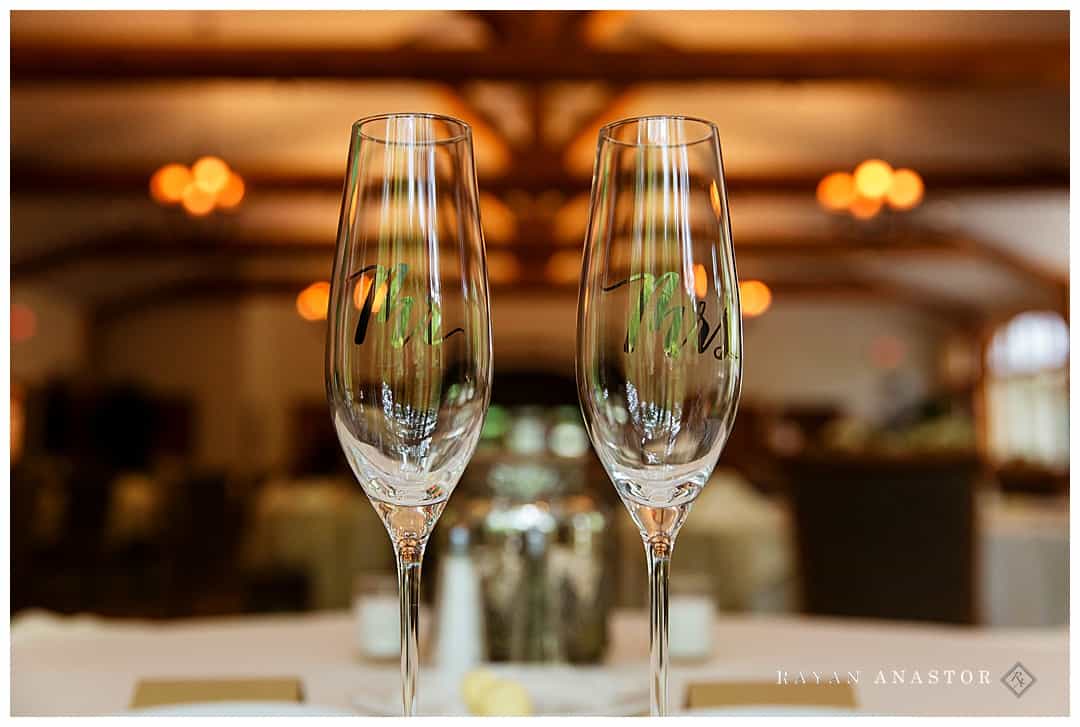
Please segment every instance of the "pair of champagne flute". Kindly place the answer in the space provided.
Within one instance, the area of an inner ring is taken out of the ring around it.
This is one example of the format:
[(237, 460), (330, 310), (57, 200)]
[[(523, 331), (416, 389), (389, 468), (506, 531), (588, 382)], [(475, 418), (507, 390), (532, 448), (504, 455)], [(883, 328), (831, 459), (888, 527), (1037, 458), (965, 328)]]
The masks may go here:
[[(488, 283), (470, 127), (458, 119), (432, 114), (389, 114), (363, 119), (353, 125), (333, 273), (326, 354), (326, 388), (335, 429), (353, 472), (387, 528), (396, 554), (400, 596), (402, 703), (405, 716), (416, 712), (418, 665), (418, 599), (422, 556), (433, 528), (475, 449), (490, 397), (492, 345)], [(650, 116), (617, 121), (600, 130), (579, 296), (576, 371), (581, 409), (592, 444), (641, 534), (647, 556), (650, 590), (651, 713), (667, 714), (667, 598), (669, 563), (677, 534), (714, 467), (734, 421), (740, 391), (742, 334), (737, 281), (718, 134), (712, 122), (677, 116)]]

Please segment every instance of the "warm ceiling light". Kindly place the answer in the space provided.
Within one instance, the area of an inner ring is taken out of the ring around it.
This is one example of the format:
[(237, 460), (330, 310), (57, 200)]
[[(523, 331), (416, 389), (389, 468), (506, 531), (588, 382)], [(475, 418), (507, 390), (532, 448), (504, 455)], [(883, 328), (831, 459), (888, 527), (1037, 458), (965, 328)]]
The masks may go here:
[(214, 209), (215, 201), (214, 195), (208, 192), (196, 183), (192, 182), (187, 185), (184, 190), (182, 196), (182, 205), (187, 213), (193, 216), (199, 217), (208, 215)]
[(12, 342), (17, 343), (25, 341), (33, 337), (36, 331), (37, 323), (37, 317), (33, 310), (24, 304), (14, 303), (10, 306), (11, 326), (10, 330)]
[(873, 218), (881, 209), (883, 205), (882, 199), (857, 196), (849, 207), (850, 214), (858, 219), (865, 220)]
[(755, 317), (764, 313), (771, 306), (772, 295), (770, 290), (766, 284), (757, 280), (747, 280), (739, 283), (741, 309), (743, 317)]
[(708, 291), (708, 278), (705, 266), (699, 263), (694, 265), (694, 287), (696, 298), (706, 298)]
[(330, 283), (323, 281), (319, 281), (310, 285), (298, 294), (296, 301), (296, 310), (302, 318), (309, 321), (326, 320), (330, 293)]
[(898, 169), (893, 173), (890, 187), (886, 195), (886, 199), (890, 207), (897, 210), (908, 210), (917, 206), (922, 200), (924, 192), (924, 184), (919, 174), (912, 169)]
[(490, 252), (487, 257), (487, 265), (489, 278), (492, 282), (501, 284), (514, 282), (519, 278), (521, 267), (515, 255), (503, 252)]
[(548, 277), (552, 282), (562, 284), (576, 283), (581, 276), (582, 256), (581, 251), (562, 251), (554, 254), (550, 257), (546, 266), (546, 272)]
[(156, 171), (150, 181), (150, 193), (153, 199), (162, 204), (180, 203), (191, 216), (206, 216), (216, 207), (231, 209), (239, 205), (245, 194), (245, 186), (243, 180), (231, 171), (225, 162), (218, 157), (206, 156), (197, 160), (190, 170), (182, 164), (167, 164)]
[(227, 209), (235, 208), (242, 200), (246, 191), (242, 177), (231, 171), (225, 185), (216, 195), (216, 206)]
[(831, 211), (845, 211), (852, 203), (856, 197), (855, 183), (852, 175), (845, 172), (837, 172), (826, 175), (819, 183), (817, 189), (817, 198), (822, 207)]
[(215, 195), (224, 189), (229, 180), (230, 172), (228, 165), (220, 158), (212, 156), (206, 156), (197, 160), (192, 166), (192, 173), (195, 183), (211, 195)]
[(856, 167), (854, 174), (854, 181), (857, 192), (864, 197), (875, 199), (880, 199), (887, 193), (890, 187), (893, 173), (892, 167), (886, 162), (879, 159), (872, 159), (863, 162)]
[(192, 181), (192, 174), (186, 166), (179, 164), (166, 164), (156, 171), (150, 179), (150, 193), (153, 199), (161, 204), (174, 204), (181, 201), (185, 189)]
[[(364, 274), (360, 278), (354, 287), (353, 300), (355, 306), (358, 310), (362, 309), (370, 288), (374, 281), (374, 277)], [(371, 314), (375, 314), (379, 313), (382, 307), (386, 296), (387, 288), (387, 284), (384, 280), (376, 291), (372, 304)]]

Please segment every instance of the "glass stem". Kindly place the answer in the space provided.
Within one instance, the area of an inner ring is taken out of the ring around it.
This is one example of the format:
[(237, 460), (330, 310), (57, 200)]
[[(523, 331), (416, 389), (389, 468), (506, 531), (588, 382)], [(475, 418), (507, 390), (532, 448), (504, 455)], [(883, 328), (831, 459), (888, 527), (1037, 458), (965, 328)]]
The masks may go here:
[(650, 655), (652, 676), (651, 681), (651, 716), (666, 716), (668, 712), (668, 593), (669, 571), (673, 539), (667, 536), (654, 536), (645, 542), (648, 565), (648, 574), (650, 586)]
[(397, 565), (400, 603), (400, 657), (403, 715), (407, 717), (416, 713), (417, 687), (419, 668), (418, 634), (419, 630), (418, 608), (420, 596), (421, 563), (425, 544), (412, 540), (404, 540), (396, 544)]

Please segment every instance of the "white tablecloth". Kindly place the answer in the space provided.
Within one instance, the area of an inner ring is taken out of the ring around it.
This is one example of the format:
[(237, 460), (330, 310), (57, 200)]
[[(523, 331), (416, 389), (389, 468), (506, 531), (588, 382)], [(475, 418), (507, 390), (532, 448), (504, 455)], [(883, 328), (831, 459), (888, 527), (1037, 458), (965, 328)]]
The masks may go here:
[[(798, 672), (860, 672), (856, 692), (859, 711), (880, 714), (955, 715), (1065, 714), (1067, 710), (1067, 633), (1064, 629), (1012, 631), (920, 626), (772, 616), (723, 618), (714, 627), (715, 652), (706, 664), (673, 666), (672, 685), (678, 703), (687, 682), (707, 679), (776, 680), (781, 670), (794, 680)], [(361, 684), (393, 684), (394, 665), (367, 665), (355, 657), (352, 617), (337, 611), (298, 616), (251, 617), (166, 623), (53, 621), (44, 617), (15, 623), (12, 634), (12, 712), (16, 715), (93, 715), (123, 712), (129, 703), (140, 678), (199, 678), (269, 676), (296, 676), (302, 679), (307, 700), (313, 704), (348, 709), (350, 692)], [(614, 614), (610, 665), (646, 684), (648, 639), (645, 613), (623, 611)], [(1018, 661), (1037, 678), (1027, 693), (1017, 699), (998, 679)], [(944, 684), (945, 669), (989, 670), (989, 684)], [(881, 669), (890, 681), (894, 670), (904, 670), (907, 684), (874, 684)], [(942, 670), (938, 685), (928, 685), (930, 669)], [(425, 678), (438, 679), (431, 669), (421, 674), (421, 691)], [(924, 684), (912, 684), (917, 669)]]

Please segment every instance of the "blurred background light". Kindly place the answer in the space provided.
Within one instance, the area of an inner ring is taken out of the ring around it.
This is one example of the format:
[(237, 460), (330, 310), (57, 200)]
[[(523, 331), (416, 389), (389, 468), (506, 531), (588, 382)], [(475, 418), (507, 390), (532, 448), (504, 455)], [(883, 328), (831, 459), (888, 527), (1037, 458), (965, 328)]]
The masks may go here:
[(245, 185), (241, 177), (234, 172), (230, 172), (227, 181), (221, 190), (217, 192), (216, 201), (216, 207), (227, 209), (232, 209), (239, 205), (243, 199), (246, 191)]
[[(363, 274), (355, 285), (353, 297), (354, 304), (357, 309), (361, 309), (363, 305), (369, 290), (374, 281), (373, 275)], [(384, 280), (376, 291), (372, 304), (371, 313), (375, 314), (380, 312), (385, 300), (387, 288), (387, 284)]]
[(546, 266), (546, 275), (551, 282), (559, 284), (571, 284), (577, 282), (581, 276), (582, 255), (580, 251), (559, 251), (550, 257)]
[(708, 277), (704, 264), (698, 263), (694, 265), (694, 285), (695, 295), (699, 298), (705, 298), (708, 292)]
[(191, 216), (200, 217), (207, 215), (214, 210), (215, 200), (214, 195), (206, 190), (196, 182), (192, 182), (187, 185), (183, 191), (181, 203), (185, 211)]
[(180, 202), (184, 191), (192, 181), (191, 171), (184, 165), (172, 163), (163, 166), (155, 172), (151, 179), (150, 186), (150, 192), (153, 199), (162, 204), (174, 204)]
[(507, 252), (492, 251), (488, 253), (487, 258), (488, 273), (491, 283), (503, 284), (515, 282), (521, 274), (521, 267), (515, 255)]
[(585, 430), (579, 422), (566, 421), (555, 424), (548, 433), (548, 445), (552, 452), (561, 457), (575, 458), (583, 456), (587, 453), (590, 445)]
[(719, 218), (723, 218), (723, 207), (718, 188), (717, 182), (715, 180), (710, 183), (710, 200), (714, 214)]
[(199, 217), (208, 215), (216, 208), (230, 210), (236, 208), (244, 198), (246, 189), (243, 179), (229, 168), (223, 160), (214, 156), (205, 156), (198, 159), (190, 169), (182, 164), (172, 163), (164, 165), (153, 174), (150, 181), (150, 195), (158, 204), (169, 205), (179, 203), (189, 215)]
[(763, 282), (756, 280), (747, 280), (739, 283), (741, 309), (743, 317), (752, 318), (760, 315), (767, 311), (771, 304), (772, 294), (768, 286)]
[(883, 203), (881, 198), (874, 198), (864, 197), (860, 195), (855, 198), (849, 207), (849, 211), (855, 218), (863, 220), (872, 218), (878, 214), (882, 207)]
[(15, 303), (11, 303), (11, 338), (12, 342), (17, 343), (28, 340), (35, 335), (37, 327), (37, 317), (34, 311), (30, 307), (23, 304)]
[(227, 184), (230, 174), (229, 166), (218, 157), (206, 156), (197, 160), (192, 166), (192, 173), (195, 183), (211, 195), (217, 195)]
[(25, 442), (25, 411), (24, 392), (21, 386), (12, 384), (10, 394), (10, 453), (12, 462), (17, 463), (21, 458)]
[(515, 215), (508, 205), (494, 195), (487, 193), (481, 193), (479, 197), (482, 224), (486, 242), (506, 242), (512, 240), (516, 234), (517, 228)]
[(845, 172), (834, 172), (824, 177), (819, 183), (817, 190), (817, 198), (822, 207), (831, 211), (845, 211), (856, 199), (855, 185), (852, 175)]
[(886, 199), (890, 207), (897, 210), (908, 210), (917, 206), (922, 200), (924, 192), (924, 185), (922, 179), (918, 173), (910, 169), (898, 169), (893, 173), (891, 183), (886, 195)]
[(330, 293), (330, 283), (325, 281), (320, 281), (311, 284), (297, 295), (296, 306), (297, 311), (302, 318), (309, 321), (326, 320)]
[(857, 166), (854, 172), (854, 181), (856, 190), (861, 196), (874, 199), (881, 199), (888, 191), (890, 187), (893, 173), (892, 167), (885, 161), (878, 159), (871, 159), (863, 162)]
[(913, 170), (904, 168), (895, 170), (885, 161), (878, 159), (871, 159), (858, 164), (853, 175), (843, 172), (830, 173), (821, 179), (816, 190), (817, 200), (821, 207), (832, 212), (850, 212), (855, 218), (865, 220), (876, 216), (886, 201), (891, 210), (904, 211), (912, 209), (921, 203), (924, 193), (924, 184), (920, 175)]

